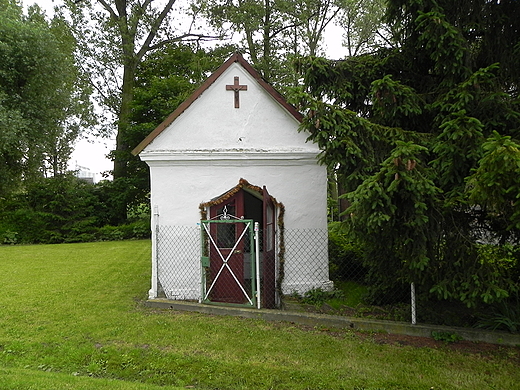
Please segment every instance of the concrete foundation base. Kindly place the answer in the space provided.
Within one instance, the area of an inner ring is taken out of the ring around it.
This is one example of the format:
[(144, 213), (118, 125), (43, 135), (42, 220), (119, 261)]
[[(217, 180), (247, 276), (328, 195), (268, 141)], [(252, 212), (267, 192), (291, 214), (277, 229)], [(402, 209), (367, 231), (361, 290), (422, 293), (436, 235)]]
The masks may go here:
[(327, 327), (379, 332), (385, 332), (391, 334), (399, 334), (423, 337), (432, 337), (432, 332), (449, 332), (461, 336), (464, 340), (511, 346), (520, 346), (520, 335), (497, 331), (493, 332), (469, 328), (454, 327), (420, 324), (414, 325), (403, 322), (387, 321), (309, 313), (300, 313), (280, 310), (243, 308), (218, 305), (199, 304), (194, 302), (176, 301), (165, 299), (153, 299), (146, 302), (146, 306), (150, 307), (195, 312), (218, 315), (238, 316), (248, 318), (262, 319), (268, 321), (290, 322), (312, 326), (323, 326)]

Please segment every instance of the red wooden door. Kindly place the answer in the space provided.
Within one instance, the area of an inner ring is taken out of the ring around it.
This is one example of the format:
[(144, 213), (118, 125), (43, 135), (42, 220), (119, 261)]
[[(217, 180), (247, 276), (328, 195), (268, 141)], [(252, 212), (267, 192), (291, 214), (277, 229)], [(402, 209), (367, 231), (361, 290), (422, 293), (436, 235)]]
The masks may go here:
[(261, 222), (262, 227), (261, 262), (260, 270), (261, 288), (261, 303), (263, 308), (276, 308), (276, 244), (275, 240), (276, 216), (276, 207), (266, 188), (264, 186), (261, 200), (248, 198), (242, 190), (221, 204), (210, 207), (210, 220), (208, 232), (210, 236), (209, 255), (209, 279), (205, 283), (209, 286), (208, 295), (209, 301), (242, 304), (252, 304), (253, 288), (251, 284), (256, 277), (249, 270), (245, 273), (245, 254), (248, 253), (249, 260), (254, 243), (248, 238), (249, 232), (245, 233), (246, 229), (251, 228), (252, 221)]
[(245, 237), (244, 230), (249, 227), (244, 223), (236, 219), (242, 217), (244, 213), (243, 206), (243, 197), (241, 191), (239, 193), (220, 205), (211, 207), (210, 214), (211, 219), (217, 221), (221, 218), (230, 218), (228, 219), (221, 219), (220, 222), (212, 223), (210, 229), (210, 233), (213, 239), (213, 243), (210, 247), (210, 277), (213, 285), (210, 295), (210, 300), (216, 302), (236, 303), (241, 304), (249, 302), (244, 291), (245, 287), (244, 270), (244, 247)]

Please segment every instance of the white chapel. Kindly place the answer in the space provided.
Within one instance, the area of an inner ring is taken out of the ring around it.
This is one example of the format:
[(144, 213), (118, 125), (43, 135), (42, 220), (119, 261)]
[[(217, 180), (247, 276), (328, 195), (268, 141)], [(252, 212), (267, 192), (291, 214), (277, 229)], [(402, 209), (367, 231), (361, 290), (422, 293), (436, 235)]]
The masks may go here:
[(327, 200), (327, 169), (318, 163), (319, 148), (307, 139), (308, 135), (299, 129), (302, 117), (238, 52), (230, 58), (214, 73), (183, 103), (132, 151), (149, 165), (151, 178), (152, 238), (152, 279), (149, 299), (161, 297), (179, 300), (196, 300), (202, 303), (227, 304), (272, 308), (277, 307), (282, 294), (301, 293), (313, 288), (331, 289), (328, 268)]

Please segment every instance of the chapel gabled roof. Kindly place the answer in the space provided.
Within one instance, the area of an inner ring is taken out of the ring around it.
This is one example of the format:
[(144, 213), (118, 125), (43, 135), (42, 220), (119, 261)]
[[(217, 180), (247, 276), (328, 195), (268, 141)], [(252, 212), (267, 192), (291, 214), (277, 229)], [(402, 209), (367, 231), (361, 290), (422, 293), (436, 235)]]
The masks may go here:
[(297, 111), (295, 107), (288, 103), (284, 97), (267, 82), (262, 77), (243, 57), (242, 54), (237, 52), (225, 62), (198, 88), (182, 103), (155, 129), (135, 148), (131, 151), (133, 155), (137, 155), (159, 135), (195, 101), (234, 63), (239, 63), (258, 83), (266, 92), (270, 95), (298, 121), (301, 122), (303, 117), (301, 113)]

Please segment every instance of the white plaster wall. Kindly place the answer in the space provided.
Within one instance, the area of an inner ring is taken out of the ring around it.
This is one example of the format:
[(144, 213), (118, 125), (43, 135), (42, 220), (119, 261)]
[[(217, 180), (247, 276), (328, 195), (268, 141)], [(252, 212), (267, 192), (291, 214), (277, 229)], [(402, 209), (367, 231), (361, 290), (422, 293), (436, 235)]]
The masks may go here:
[(322, 229), (327, 227), (326, 216), (327, 212), (326, 175), (325, 168), (316, 164), (296, 165), (249, 166), (193, 165), (169, 165), (161, 164), (151, 166), (152, 184), (151, 201), (153, 207), (158, 206), (161, 225), (193, 226), (200, 221), (199, 205), (216, 197), (236, 186), (241, 178), (246, 179), (249, 183), (260, 187), (265, 185), (270, 194), (286, 206), (285, 221), (286, 229)]
[[(206, 166), (157, 164), (151, 166), (152, 180), (152, 192), (151, 201), (153, 206), (158, 205), (159, 225), (193, 228), (200, 222), (199, 204), (216, 197), (237, 185), (240, 178), (244, 178), (254, 185), (261, 186), (265, 185), (271, 195), (285, 205), (285, 232), (286, 244), (290, 241), (293, 245), (286, 245), (285, 255), (285, 279), (283, 285), (284, 293), (298, 292), (303, 293), (314, 287), (330, 288), (328, 271), (326, 201), (326, 175), (325, 168), (309, 161), (306, 165), (236, 166), (226, 166), (211, 164)], [(196, 253), (189, 259), (189, 255), (171, 256), (163, 264), (169, 264), (173, 267), (180, 267), (176, 263), (181, 261), (182, 274), (162, 278), (161, 283), (168, 298), (198, 299), (200, 275), (199, 261), (200, 251), (196, 249)], [(182, 237), (176, 236), (181, 245), (192, 240), (191, 236)], [(303, 252), (294, 246), (298, 239), (307, 246)], [(194, 286), (190, 289), (185, 285), (187, 278), (194, 281)]]
[[(183, 113), (145, 149), (146, 153), (168, 150), (186, 151), (195, 150), (259, 150), (263, 151), (276, 150), (302, 150), (320, 152), (314, 144), (306, 142), (307, 135), (297, 131), (299, 125), (293, 116), (284, 109), (239, 65), (234, 63)], [(226, 85), (233, 84), (234, 76), (239, 76), (241, 85), (246, 84), (249, 90), (240, 92), (240, 108), (234, 108), (234, 91), (226, 91)]]
[[(194, 242), (192, 230), (200, 221), (199, 205), (216, 197), (236, 186), (241, 178), (256, 186), (266, 186), (269, 193), (285, 206), (285, 227), (288, 237), (302, 230), (319, 230), (325, 235), (311, 246), (311, 250), (304, 253), (293, 247), (286, 247), (284, 292), (303, 291), (329, 284), (326, 230), (327, 226), (327, 182), (326, 168), (317, 164), (318, 146), (306, 142), (307, 134), (298, 132), (299, 122), (266, 92), (246, 70), (236, 63), (228, 68), (195, 102), (141, 152), (140, 157), (150, 165), (152, 210), (157, 208), (159, 225), (180, 228), (185, 227), (187, 233), (177, 233), (175, 239), (177, 243)], [(157, 274), (153, 278), (158, 278), (168, 298), (196, 299), (200, 290), (199, 250), (196, 254), (180, 255), (163, 251), (158, 253), (159, 261)], [(226, 90), (225, 85), (233, 84), (234, 76), (239, 76), (239, 83), (248, 85), (248, 91), (240, 91), (240, 109), (234, 108), (234, 93)], [(163, 268), (168, 265), (180, 272), (169, 273)], [(193, 286), (186, 286), (186, 280), (193, 280)], [(153, 298), (157, 293), (156, 289), (149, 294)]]

